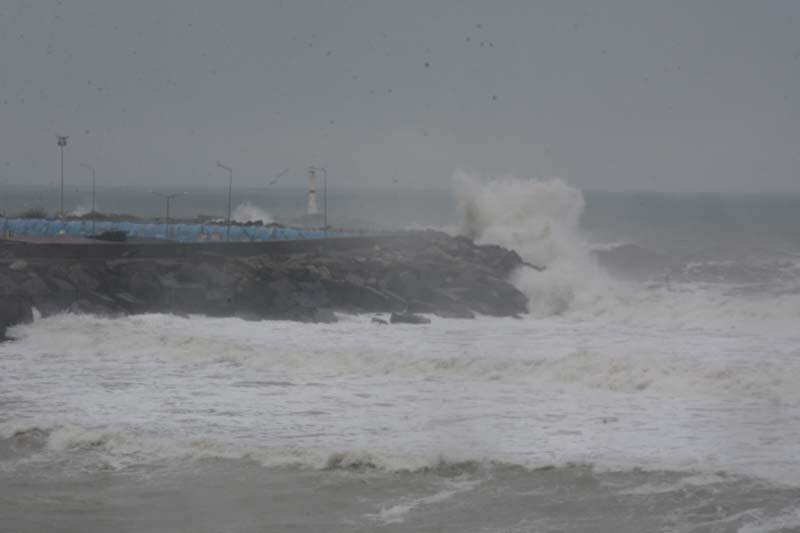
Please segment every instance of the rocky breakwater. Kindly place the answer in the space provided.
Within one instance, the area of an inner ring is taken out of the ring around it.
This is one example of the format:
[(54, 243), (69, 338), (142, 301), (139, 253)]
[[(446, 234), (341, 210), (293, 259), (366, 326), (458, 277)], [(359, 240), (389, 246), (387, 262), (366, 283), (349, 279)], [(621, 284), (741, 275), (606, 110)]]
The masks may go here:
[(189, 257), (126, 257), (106, 259), (76, 259), (7, 257), (0, 265), (0, 294), (2, 298), (0, 328), (30, 319), (35, 306), (43, 316), (61, 312), (113, 314), (160, 312), (324, 322), (337, 320), (333, 310), (354, 313), (424, 313), (453, 318), (471, 318), (478, 314), (510, 317), (526, 312), (527, 298), (506, 280), (515, 268), (531, 268), (513, 251), (496, 246), (480, 246), (465, 238), (429, 231), (365, 241), (364, 246), (308, 246), (304, 251), (279, 251), (250, 256), (234, 256), (217, 253), (196, 253)]

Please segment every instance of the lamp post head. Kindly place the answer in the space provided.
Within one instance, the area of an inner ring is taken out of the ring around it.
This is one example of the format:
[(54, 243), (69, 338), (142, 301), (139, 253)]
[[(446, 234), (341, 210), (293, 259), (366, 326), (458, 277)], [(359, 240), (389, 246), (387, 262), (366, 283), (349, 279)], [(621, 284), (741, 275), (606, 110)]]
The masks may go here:
[(67, 142), (68, 136), (57, 136), (58, 138), (58, 146), (59, 146), (63, 147), (67, 145)]

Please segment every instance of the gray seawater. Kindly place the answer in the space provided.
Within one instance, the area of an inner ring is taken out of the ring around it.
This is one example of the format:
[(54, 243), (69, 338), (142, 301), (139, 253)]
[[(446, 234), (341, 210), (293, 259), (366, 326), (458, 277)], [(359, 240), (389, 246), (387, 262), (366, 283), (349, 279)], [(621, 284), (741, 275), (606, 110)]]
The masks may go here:
[[(800, 302), (800, 198), (788, 196), (677, 195), (588, 192), (577, 232), (609, 278), (586, 269), (568, 273), (569, 263), (556, 262), (565, 274), (524, 285), (534, 296), (568, 301), (558, 312), (534, 314), (522, 320), (434, 320), (432, 326), (377, 328), (365, 317), (342, 316), (339, 325), (307, 325), (159, 315), (117, 318), (66, 315), (43, 318), (13, 331), (18, 340), (0, 346), (0, 531), (248, 532), (252, 531), (695, 532), (800, 532)], [(328, 201), (333, 223), (383, 228), (458, 226), (458, 202), (449, 191), (332, 190)], [(281, 219), (292, 219), (305, 206), (302, 190), (237, 192), (234, 205), (247, 201)], [(97, 198), (101, 210), (157, 217), (161, 208), (146, 191), (104, 191)], [(220, 191), (195, 191), (174, 205), (178, 216), (225, 213)], [(40, 190), (5, 191), (1, 206), (56, 205)], [(537, 235), (558, 221), (536, 222), (529, 231)], [(85, 192), (70, 192), (68, 205), (84, 204)]]
[[(89, 474), (66, 478), (23, 469), (10, 479), (6, 478), (0, 491), (3, 511), (2, 531), (248, 532), (253, 531), (408, 532), (554, 532), (775, 531), (798, 531), (785, 510), (794, 508), (800, 498), (799, 489), (769, 487), (759, 482), (722, 477), (712, 484), (681, 483), (691, 475), (674, 472), (622, 472), (598, 474), (581, 465), (532, 471), (513, 466), (462, 464), (421, 472), (384, 473), (343, 471), (315, 471), (287, 468), (266, 468), (243, 461), (211, 461), (146, 470)], [(407, 518), (392, 509), (377, 512), (389, 500), (412, 508)], [(478, 487), (449, 496), (467, 483)], [(654, 494), (641, 489), (659, 485)]]

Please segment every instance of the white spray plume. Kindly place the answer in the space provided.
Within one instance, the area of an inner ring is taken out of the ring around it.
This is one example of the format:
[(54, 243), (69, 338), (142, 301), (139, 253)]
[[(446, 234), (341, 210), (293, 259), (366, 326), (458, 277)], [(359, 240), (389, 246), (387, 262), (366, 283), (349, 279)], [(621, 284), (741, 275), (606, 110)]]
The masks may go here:
[(248, 201), (246, 201), (238, 205), (234, 210), (231, 219), (240, 223), (261, 222), (265, 224), (271, 224), (275, 219), (265, 210)]
[(526, 261), (545, 268), (544, 273), (522, 268), (512, 275), (512, 282), (529, 297), (529, 311), (538, 316), (564, 313), (575, 305), (577, 299), (589, 296), (608, 283), (596, 266), (587, 244), (579, 233), (579, 223), (585, 204), (582, 193), (559, 178), (540, 180), (508, 176), (487, 180), (459, 171), (454, 177), (462, 214), (461, 233), (480, 243), (496, 244), (516, 250)]
[[(87, 201), (80, 204), (73, 209), (69, 214), (69, 216), (77, 217), (81, 217), (90, 214), (92, 211), (91, 206), (91, 202)], [(95, 205), (95, 211), (99, 210), (98, 209), (97, 205)]]

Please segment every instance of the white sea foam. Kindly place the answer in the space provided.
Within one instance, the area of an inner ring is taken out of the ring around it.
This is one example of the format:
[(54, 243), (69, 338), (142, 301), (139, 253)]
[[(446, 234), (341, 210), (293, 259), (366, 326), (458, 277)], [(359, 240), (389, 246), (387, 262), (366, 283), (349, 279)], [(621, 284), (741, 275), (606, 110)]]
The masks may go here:
[(796, 531), (800, 531), (800, 507), (793, 507), (776, 516), (766, 516), (761, 513), (750, 513), (751, 523), (744, 526), (739, 529), (739, 533), (778, 533)]
[[(0, 423), (0, 439), (9, 439), (35, 431), (46, 435), (46, 446), (43, 452), (52, 456), (67, 453), (77, 458), (78, 466), (86, 465), (108, 469), (121, 469), (142, 464), (169, 462), (179, 460), (228, 459), (241, 459), (254, 460), (265, 466), (296, 465), (319, 469), (324, 469), (330, 460), (330, 454), (321, 450), (289, 448), (273, 448), (266, 446), (239, 446), (223, 439), (201, 438), (187, 434), (158, 434), (145, 428), (119, 427), (110, 426), (94, 427), (64, 423), (45, 416), (34, 424), (24, 420), (13, 420)], [(351, 456), (364, 456), (365, 452), (352, 451)], [(375, 466), (383, 468), (384, 464), (375, 458)], [(95, 454), (91, 457), (85, 457), (86, 453)]]
[(338, 325), (301, 325), (288, 322), (246, 322), (236, 319), (185, 318), (163, 315), (144, 315), (114, 319), (65, 314), (52, 317), (12, 330), (29, 352), (46, 351), (57, 338), (65, 355), (113, 360), (142, 358), (187, 365), (232, 364), (258, 370), (307, 373), (313, 375), (394, 376), (404, 378), (472, 379), (498, 381), (531, 381), (573, 385), (585, 388), (630, 393), (652, 391), (774, 399), (781, 402), (800, 403), (800, 392), (795, 385), (800, 379), (800, 363), (795, 363), (800, 352), (791, 335), (770, 359), (758, 359), (766, 337), (729, 329), (707, 331), (693, 327), (652, 329), (647, 336), (638, 336), (638, 325), (614, 326), (553, 320), (549, 323), (484, 318), (474, 322), (440, 319), (410, 337), (408, 328), (391, 327), (374, 338), (368, 317), (352, 317)]
[[(450, 458), (443, 453), (393, 453), (382, 450), (369, 451), (364, 449), (332, 450), (326, 447), (273, 446), (268, 443), (254, 442), (248, 439), (243, 442), (235, 442), (217, 435), (201, 438), (185, 433), (159, 434), (151, 429), (116, 426), (92, 427), (65, 423), (52, 417), (43, 416), (35, 423), (25, 420), (11, 420), (0, 423), (0, 439), (24, 439), (26, 435), (44, 435), (44, 456), (36, 459), (45, 461), (66, 453), (76, 458), (76, 465), (118, 470), (143, 464), (164, 463), (185, 460), (236, 459), (253, 461), (264, 466), (291, 466), (321, 470), (335, 470), (361, 472), (375, 471), (418, 471), (443, 472), (449, 475), (463, 468), (473, 470), (480, 463), (490, 463), (492, 458), (465, 459), (455, 452)], [(538, 462), (527, 465), (532, 468), (544, 466)]]
[(425, 506), (438, 504), (451, 499), (459, 494), (473, 490), (481, 484), (481, 481), (469, 480), (448, 480), (443, 483), (443, 489), (429, 496), (417, 498), (402, 498), (400, 502), (385, 504), (376, 514), (368, 515), (368, 517), (379, 521), (385, 524), (390, 524), (403, 523), (409, 514), (418, 508)]
[(684, 477), (673, 483), (665, 483), (657, 484), (647, 483), (631, 488), (619, 491), (618, 494), (624, 495), (649, 496), (681, 491), (691, 487), (708, 486), (718, 484), (729, 483), (731, 478), (715, 473), (709, 473), (708, 472)]
[[(430, 458), (441, 455), (450, 463), (471, 459), (507, 462), (534, 467), (569, 462), (589, 462), (604, 468), (671, 468), (732, 471), (800, 484), (795, 458), (800, 434), (793, 417), (800, 416), (800, 354), (796, 335), (691, 325), (628, 324), (560, 317), (520, 320), (481, 318), (473, 321), (435, 319), (431, 325), (378, 327), (369, 323), (369, 317), (344, 316), (340, 323), (312, 325), (287, 322), (248, 322), (238, 319), (144, 315), (112, 319), (70, 314), (49, 317), (13, 330), (17, 341), (0, 345), (0, 371), (4, 379), (0, 397), (15, 401), (14, 431), (35, 426), (49, 429), (48, 454), (74, 456), (95, 455), (114, 467), (164, 460), (216, 457), (253, 459), (267, 465), (296, 464), (319, 468), (413, 469), (436, 463)], [(732, 426), (738, 439), (729, 439)]]

